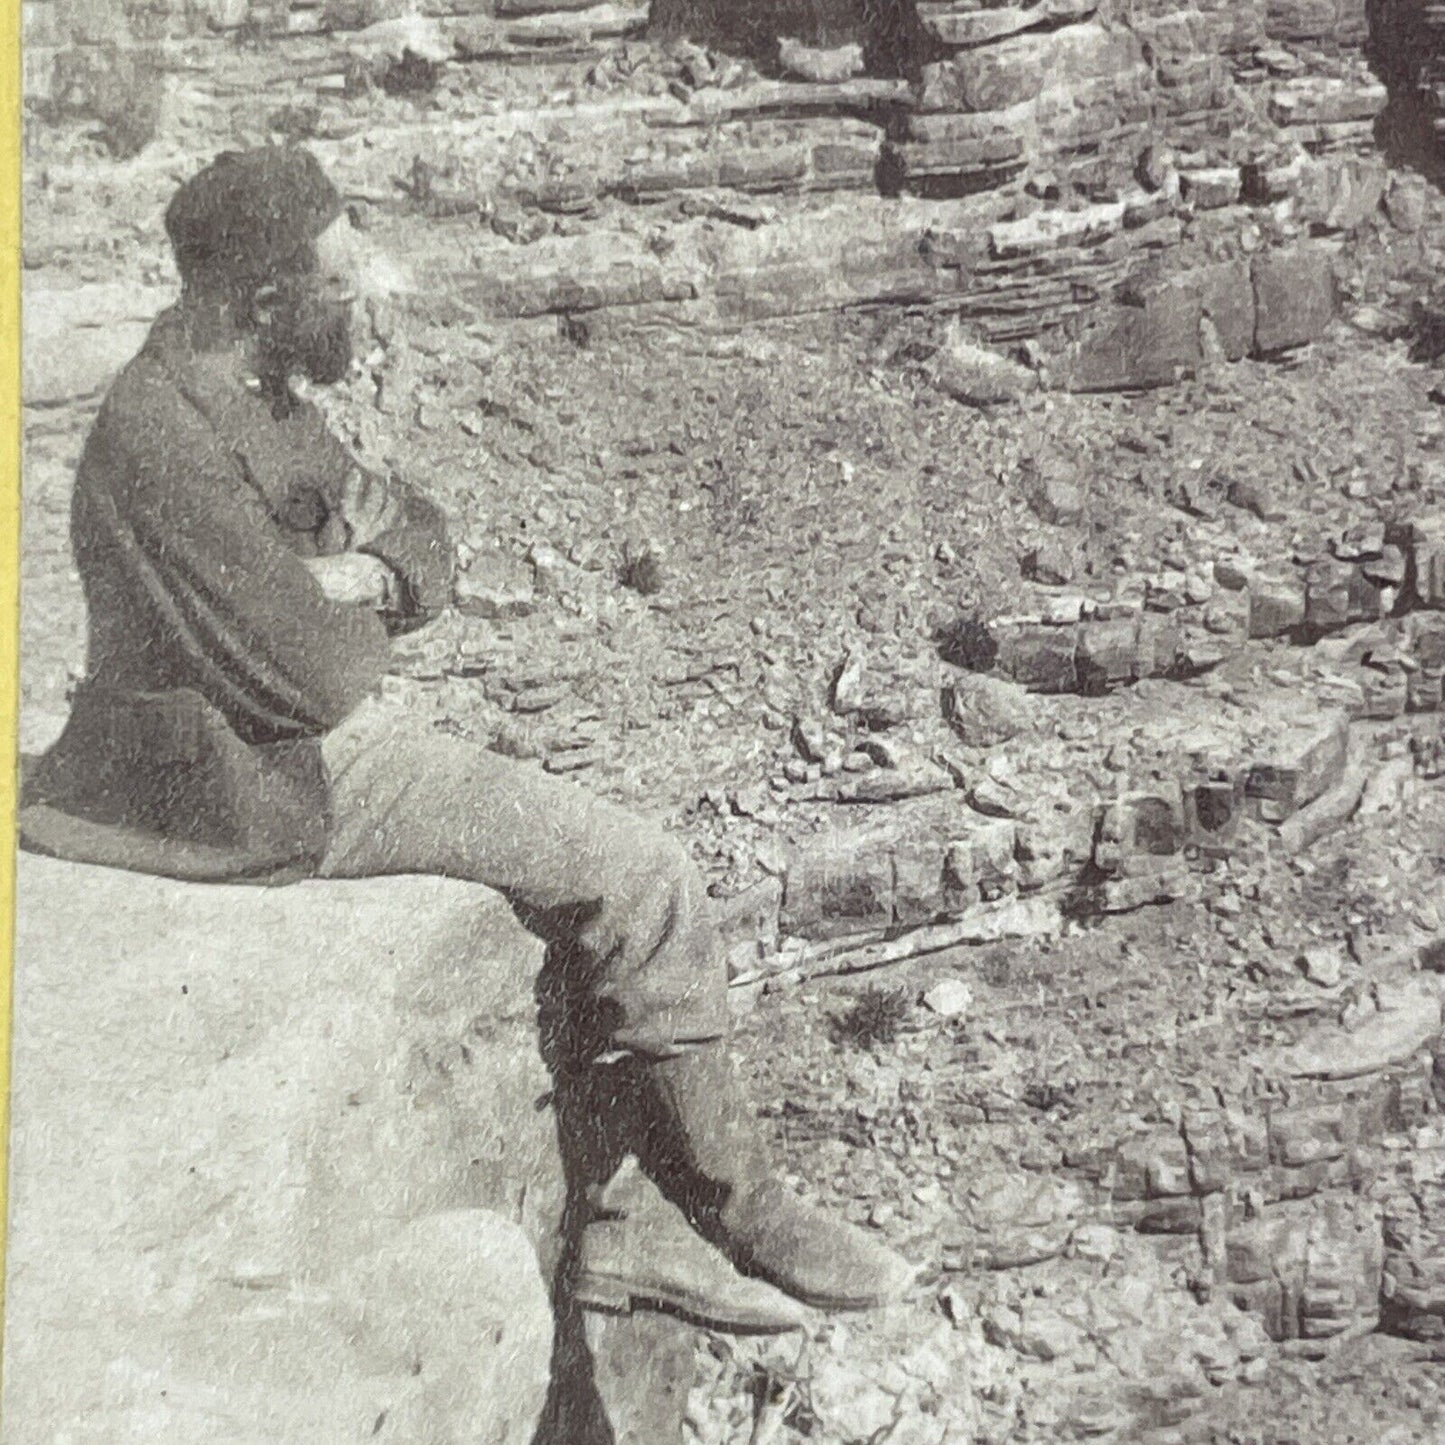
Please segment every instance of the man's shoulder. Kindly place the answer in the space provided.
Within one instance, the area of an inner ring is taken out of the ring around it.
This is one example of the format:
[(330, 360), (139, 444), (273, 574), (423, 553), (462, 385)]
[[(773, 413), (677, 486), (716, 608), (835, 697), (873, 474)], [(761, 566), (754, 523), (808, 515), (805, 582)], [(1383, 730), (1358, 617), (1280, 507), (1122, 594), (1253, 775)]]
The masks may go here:
[(119, 373), (104, 400), (87, 439), (76, 475), (76, 497), (102, 492), (123, 509), (140, 503), (160, 488), (193, 490), (211, 482), (222, 470), (215, 457), (209, 425), (185, 397), (182, 387), (160, 359), (143, 350)]
[(103, 400), (98, 419), (112, 425), (139, 411), (174, 404), (180, 400), (178, 394), (173, 396), (175, 388), (165, 386), (166, 376), (164, 369), (156, 358), (142, 350), (117, 374)]
[(148, 454), (158, 447), (170, 445), (176, 437), (193, 432), (200, 419), (160, 349), (148, 342), (116, 377), (102, 403), (93, 428), (92, 441), (114, 452)]

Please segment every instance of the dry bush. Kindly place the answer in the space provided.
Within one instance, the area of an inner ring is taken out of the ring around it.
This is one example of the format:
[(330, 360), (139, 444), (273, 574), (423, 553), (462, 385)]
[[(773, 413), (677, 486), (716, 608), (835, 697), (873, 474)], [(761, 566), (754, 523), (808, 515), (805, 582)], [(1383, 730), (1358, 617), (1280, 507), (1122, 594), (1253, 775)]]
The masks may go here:
[(911, 1011), (911, 998), (908, 990), (901, 988), (890, 989), (872, 985), (860, 994), (845, 1011), (832, 1017), (830, 1031), (834, 1043), (840, 1046), (864, 1049), (895, 1042)]

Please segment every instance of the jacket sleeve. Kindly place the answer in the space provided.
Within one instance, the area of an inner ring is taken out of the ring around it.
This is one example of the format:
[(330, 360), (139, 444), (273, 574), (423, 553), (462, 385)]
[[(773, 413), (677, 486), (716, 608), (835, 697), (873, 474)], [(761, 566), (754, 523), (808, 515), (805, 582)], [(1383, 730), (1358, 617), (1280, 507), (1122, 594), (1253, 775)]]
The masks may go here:
[[(456, 558), (443, 511), (414, 487), (392, 476), (383, 483), (396, 521), (359, 549), (385, 562), (398, 579), (402, 603), (392, 621), (393, 630), (406, 631), (428, 622), (452, 602)], [(320, 410), (312, 403), (305, 403), (297, 419), (318, 462), (318, 474), (327, 505), (333, 517), (347, 524), (343, 499), (344, 479), (362, 464), (330, 430)], [(382, 481), (375, 473), (367, 472), (372, 482)], [(329, 550), (318, 532), (322, 552)]]
[(452, 602), (455, 556), (442, 509), (406, 483), (394, 479), (387, 485), (400, 506), (397, 521), (360, 550), (371, 554), (388, 564), (401, 582), (403, 599), (396, 630), (407, 631), (428, 622)]
[(121, 453), (115, 522), (130, 553), (133, 566), (168, 634), (159, 645), (181, 649), (207, 691), (245, 737), (311, 736), (334, 727), (365, 697), (386, 670), (390, 653), (385, 627), (371, 611), (330, 601), (285, 540), (237, 457), (225, 448), (204, 418), (165, 384), (146, 380), (130, 396), (124, 426), (111, 426), (111, 443)]

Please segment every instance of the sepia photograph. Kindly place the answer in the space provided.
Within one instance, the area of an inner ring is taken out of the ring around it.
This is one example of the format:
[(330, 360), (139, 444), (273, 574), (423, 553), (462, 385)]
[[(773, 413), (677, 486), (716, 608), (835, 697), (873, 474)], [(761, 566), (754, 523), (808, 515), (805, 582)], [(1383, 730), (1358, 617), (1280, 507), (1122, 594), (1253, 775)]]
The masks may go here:
[(1425, 0), (17, 0), (19, 248), (5, 277), (21, 305), (16, 794), (0, 1443), (50, 1445), (1442, 1445), (1445, 1406), (1445, 6)]

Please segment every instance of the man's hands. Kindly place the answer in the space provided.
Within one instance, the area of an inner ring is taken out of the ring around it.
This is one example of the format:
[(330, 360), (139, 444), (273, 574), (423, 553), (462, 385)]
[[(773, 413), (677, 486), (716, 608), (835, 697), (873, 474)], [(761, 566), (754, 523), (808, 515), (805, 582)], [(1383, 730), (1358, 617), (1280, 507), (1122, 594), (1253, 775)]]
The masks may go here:
[(339, 501), (339, 510), (348, 530), (347, 545), (350, 550), (358, 550), (366, 547), (398, 521), (401, 513), (400, 503), (383, 479), (359, 467), (352, 467), (344, 480)]
[(347, 472), (336, 504), (321, 539), (323, 545), (342, 549), (304, 562), (325, 595), (332, 601), (384, 611), (397, 611), (403, 594), (400, 580), (388, 563), (362, 550), (399, 521), (403, 505), (383, 479), (356, 465)]
[(305, 559), (304, 564), (328, 598), (339, 603), (371, 607), (377, 610), (395, 609), (397, 599), (398, 580), (390, 567), (374, 555), (353, 551)]

